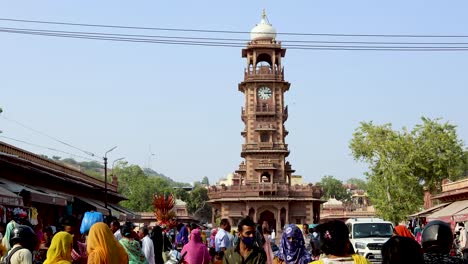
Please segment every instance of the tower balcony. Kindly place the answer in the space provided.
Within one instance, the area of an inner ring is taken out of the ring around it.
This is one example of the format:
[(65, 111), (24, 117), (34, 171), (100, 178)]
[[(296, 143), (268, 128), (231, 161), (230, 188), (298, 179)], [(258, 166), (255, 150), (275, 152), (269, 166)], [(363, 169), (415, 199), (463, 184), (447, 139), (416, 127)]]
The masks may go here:
[(285, 154), (285, 156), (288, 156), (289, 152), (287, 144), (281, 144), (266, 142), (261, 142), (257, 143), (253, 143), (243, 144), (242, 147), (241, 157), (245, 157), (248, 154), (253, 153), (251, 154), (260, 153), (272, 153)]
[(210, 186), (208, 189), (208, 195), (211, 200), (224, 199), (239, 199), (258, 198), (262, 197), (267, 198), (275, 197), (280, 198), (311, 198), (320, 199), (323, 193), (321, 186), (311, 184), (307, 185), (295, 185), (291, 186), (286, 184), (276, 183), (248, 183), (241, 185), (236, 185), (228, 186), (224, 185), (216, 186)]
[(270, 161), (260, 161), (260, 162), (255, 168), (255, 170), (261, 170), (259, 171), (270, 170), (277, 170), (277, 169), (274, 163)]
[(257, 125), (257, 127), (255, 127), (255, 131), (276, 131), (276, 130), (273, 124), (261, 124)]
[(270, 67), (266, 66), (258, 66), (260, 67), (245, 69), (244, 76), (244, 80), (247, 81), (259, 80), (270, 81), (284, 81), (284, 69), (278, 70), (280, 69), (274, 69)]
[(256, 115), (268, 116), (272, 116), (276, 115), (275, 109), (267, 104), (258, 104), (257, 106), (256, 104), (255, 111)]

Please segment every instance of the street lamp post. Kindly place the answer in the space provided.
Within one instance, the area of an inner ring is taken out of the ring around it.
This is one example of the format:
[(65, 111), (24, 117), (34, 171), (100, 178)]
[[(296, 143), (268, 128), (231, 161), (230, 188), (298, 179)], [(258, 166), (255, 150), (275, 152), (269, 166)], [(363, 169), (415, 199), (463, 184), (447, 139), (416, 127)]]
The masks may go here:
[(112, 151), (116, 148), (118, 147), (116, 146), (105, 152), (104, 158), (104, 167), (105, 185), (105, 207), (107, 210), (108, 206), (108, 198), (107, 194), (108, 190), (107, 185), (107, 154)]
[(112, 166), (112, 174), (113, 172), (114, 164), (118, 161), (125, 159), (125, 157), (120, 157), (122, 158), (119, 158), (113, 161)]

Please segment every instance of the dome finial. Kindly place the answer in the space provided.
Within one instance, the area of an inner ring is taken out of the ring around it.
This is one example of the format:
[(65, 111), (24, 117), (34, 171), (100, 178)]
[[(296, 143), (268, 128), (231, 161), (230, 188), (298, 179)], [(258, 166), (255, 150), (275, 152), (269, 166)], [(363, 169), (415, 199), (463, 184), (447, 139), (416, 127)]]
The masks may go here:
[(276, 37), (276, 29), (274, 29), (268, 20), (266, 13), (266, 9), (263, 9), (260, 23), (255, 26), (251, 31), (251, 40), (269, 39), (273, 39), (273, 41)]

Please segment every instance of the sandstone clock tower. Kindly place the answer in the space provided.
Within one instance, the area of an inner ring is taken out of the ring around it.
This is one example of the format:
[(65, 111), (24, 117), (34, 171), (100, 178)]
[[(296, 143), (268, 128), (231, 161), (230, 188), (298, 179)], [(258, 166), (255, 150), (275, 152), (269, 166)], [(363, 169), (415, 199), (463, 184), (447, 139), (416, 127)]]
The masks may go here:
[(241, 154), (243, 160), (233, 176), (231, 185), (227, 184), (210, 187), (209, 191), (210, 201), (213, 207), (213, 217), (230, 218), (235, 226), (237, 220), (249, 214), (255, 221), (261, 223), (266, 220), (272, 228), (281, 233), (281, 227), (288, 223), (315, 223), (319, 221), (320, 198), (322, 193), (321, 188), (317, 186), (300, 184), (294, 184), (293, 170), (290, 164), (286, 159), (290, 153), (285, 140), (288, 133), (284, 124), (288, 117), (288, 109), (284, 101), (284, 94), (290, 89), (290, 83), (284, 80), (284, 69), (282, 63), (286, 51), (276, 39), (276, 31), (267, 19), (265, 12), (263, 12), (261, 22), (254, 27), (251, 32), (251, 40), (242, 51), (242, 57), (246, 59), (246, 68), (244, 74), (244, 79), (238, 86), (238, 90), (245, 95), (245, 104), (241, 110), (241, 118), (246, 128), (240, 133), (244, 138)]

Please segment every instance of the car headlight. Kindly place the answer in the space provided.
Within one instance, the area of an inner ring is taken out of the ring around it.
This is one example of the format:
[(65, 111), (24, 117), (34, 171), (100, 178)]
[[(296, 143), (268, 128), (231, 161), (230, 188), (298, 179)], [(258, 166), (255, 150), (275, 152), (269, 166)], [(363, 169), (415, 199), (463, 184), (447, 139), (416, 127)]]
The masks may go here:
[(356, 249), (365, 249), (366, 248), (366, 244), (365, 243), (357, 242), (355, 244)]

